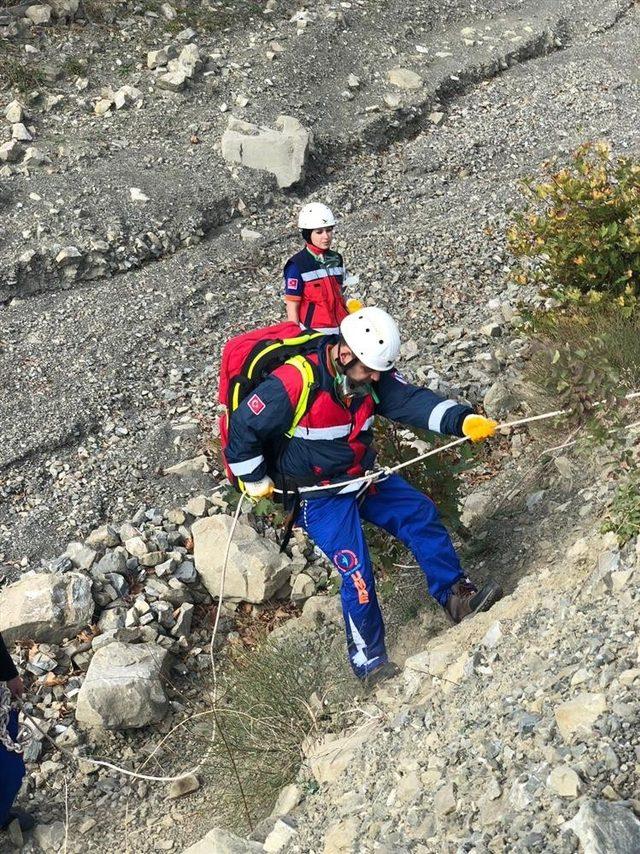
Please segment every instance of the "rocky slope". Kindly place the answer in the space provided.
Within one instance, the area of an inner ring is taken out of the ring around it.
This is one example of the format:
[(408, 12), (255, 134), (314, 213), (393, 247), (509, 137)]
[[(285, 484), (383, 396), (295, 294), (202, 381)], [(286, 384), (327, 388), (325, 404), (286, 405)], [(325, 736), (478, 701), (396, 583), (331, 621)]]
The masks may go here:
[[(576, 537), (578, 526), (571, 531), (556, 528), (554, 540), (541, 543), (541, 554), (529, 563), (530, 574), (490, 612), (442, 634), (405, 661), (402, 676), (378, 690), (372, 700), (353, 710), (352, 727), (308, 748), (306, 764), (296, 786), (282, 792), (281, 807), (261, 829), (264, 846), (241, 842), (219, 850), (303, 852), (563, 852), (633, 852), (640, 843), (640, 803), (637, 799), (639, 762), (637, 683), (640, 677), (638, 641), (638, 542), (620, 552), (614, 535)], [(219, 834), (214, 830), (209, 837), (211, 847)], [(188, 854), (214, 849), (193, 847)]]
[[(238, 6), (230, 17), (222, 6), (161, 9), (162, 4), (86, 4), (75, 14), (38, 25), (0, 11), (3, 75), (24, 52), (36, 75), (24, 94), (8, 87), (0, 95), (3, 109), (17, 100), (25, 115), (8, 114), (2, 142), (28, 132), (0, 173), (0, 383), (0, 563), (5, 580), (78, 572), (92, 579), (88, 600), (103, 635), (76, 639), (68, 649), (35, 649), (31, 672), (43, 686), (34, 711), (69, 750), (86, 749), (73, 720), (78, 695), (101, 638), (174, 650), (182, 666), (173, 672), (162, 732), (202, 701), (211, 596), (191, 570), (191, 523), (221, 511), (211, 493), (217, 481), (211, 450), (217, 357), (229, 333), (279, 318), (280, 264), (296, 245), (292, 216), (302, 199), (321, 198), (341, 213), (338, 241), (362, 296), (394, 310), (406, 329), (405, 370), (431, 387), (489, 405), (500, 415), (516, 407), (511, 386), (521, 367), (523, 345), (512, 329), (522, 294), (507, 280), (510, 263), (502, 237), (511, 206), (518, 203), (517, 180), (549, 156), (565, 154), (586, 138), (608, 136), (620, 150), (638, 151), (638, 79), (629, 60), (640, 40), (637, 6), (623, 2), (585, 3), (325, 3), (306, 11), (291, 3)], [(628, 804), (636, 778), (633, 735), (634, 579), (605, 573), (632, 572), (634, 555), (591, 540), (611, 488), (592, 485), (583, 459), (539, 462), (526, 431), (495, 441), (483, 476), (501, 468), (500, 479), (485, 488), (495, 516), (483, 519), (484, 553), (468, 564), (473, 576), (498, 575), (513, 594), (494, 614), (438, 639), (445, 651), (412, 659), (446, 625), (434, 614), (405, 631), (395, 655), (410, 659), (403, 678), (353, 717), (373, 721), (370, 741), (354, 753), (347, 772), (299, 807), (295, 833), (279, 827), (291, 850), (576, 850), (577, 836), (565, 824), (589, 798)], [(73, 766), (47, 744), (28, 786), (45, 828), (24, 850), (59, 850), (64, 842), (65, 794), (70, 807), (68, 850), (139, 850), (181, 850), (212, 826), (216, 792), (209, 785), (168, 807), (165, 787)], [(296, 116), (315, 136), (305, 182), (283, 193), (272, 177), (225, 163), (219, 144), (230, 114), (271, 127), (281, 112)], [(90, 737), (90, 750), (130, 764), (150, 753), (160, 736), (154, 728)], [(148, 68), (147, 53), (165, 46), (198, 48), (201, 59), (179, 93), (160, 88), (168, 67)], [(564, 739), (554, 708), (586, 692), (594, 709), (607, 709), (586, 740)], [(154, 770), (163, 773), (190, 765), (198, 748), (183, 743)], [(300, 553), (295, 571), (319, 584), (322, 573)], [(579, 591), (603, 552), (604, 578)], [(578, 536), (588, 539), (581, 564), (579, 547), (565, 557)], [(587, 637), (595, 663), (582, 662)], [(108, 521), (85, 545), (69, 548)]]

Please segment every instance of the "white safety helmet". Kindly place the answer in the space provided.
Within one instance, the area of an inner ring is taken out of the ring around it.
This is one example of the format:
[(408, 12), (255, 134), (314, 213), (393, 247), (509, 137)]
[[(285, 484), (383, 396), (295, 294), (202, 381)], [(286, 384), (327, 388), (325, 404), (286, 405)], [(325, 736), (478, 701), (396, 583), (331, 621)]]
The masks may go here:
[(321, 203), (309, 203), (302, 208), (299, 214), (298, 221), (298, 227), (302, 230), (311, 230), (333, 226), (335, 226), (335, 218), (331, 210), (325, 205)]
[(365, 307), (345, 317), (340, 325), (340, 334), (357, 359), (363, 363), (369, 369), (377, 371), (387, 371), (394, 367), (395, 362), (399, 357), (401, 341), (398, 327), (394, 319), (385, 311), (377, 307)]

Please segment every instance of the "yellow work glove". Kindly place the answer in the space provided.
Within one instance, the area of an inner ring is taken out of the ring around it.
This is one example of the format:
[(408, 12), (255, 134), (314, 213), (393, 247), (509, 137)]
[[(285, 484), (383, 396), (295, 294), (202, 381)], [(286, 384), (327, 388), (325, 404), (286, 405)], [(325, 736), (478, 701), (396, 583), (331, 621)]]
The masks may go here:
[(353, 298), (349, 298), (346, 302), (346, 306), (349, 313), (350, 314), (354, 313), (358, 311), (363, 308), (363, 304), (360, 300)]
[(264, 498), (271, 498), (274, 491), (274, 482), (268, 475), (258, 481), (251, 483), (243, 481), (245, 494), (252, 499), (258, 500)]
[(477, 414), (470, 414), (464, 420), (462, 426), (462, 431), (465, 437), (469, 438), (472, 442), (478, 442), (494, 435), (498, 425), (496, 421)]

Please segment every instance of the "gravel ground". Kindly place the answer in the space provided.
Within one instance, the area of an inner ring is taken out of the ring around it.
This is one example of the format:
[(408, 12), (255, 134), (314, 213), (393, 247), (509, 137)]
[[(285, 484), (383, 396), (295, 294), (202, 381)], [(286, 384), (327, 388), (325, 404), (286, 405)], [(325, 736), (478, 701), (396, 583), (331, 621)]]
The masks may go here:
[[(36, 43), (46, 60), (88, 59), (88, 89), (69, 76), (42, 89), (65, 99), (47, 112), (42, 101), (32, 103), (36, 142), (53, 161), (46, 167), (1, 174), (0, 381), (5, 392), (0, 399), (0, 563), (7, 578), (60, 553), (68, 540), (84, 536), (99, 523), (129, 519), (140, 506), (167, 507), (211, 486), (216, 472), (183, 478), (163, 474), (170, 465), (211, 449), (218, 354), (229, 333), (278, 319), (281, 263), (297, 246), (292, 217), (302, 200), (326, 200), (341, 215), (337, 238), (361, 296), (394, 310), (407, 334), (406, 371), (437, 389), (480, 403), (495, 380), (518, 375), (521, 345), (511, 326), (521, 293), (509, 281), (503, 235), (510, 209), (518, 203), (517, 180), (550, 156), (562, 156), (587, 138), (609, 137), (617, 150), (638, 151), (638, 78), (629, 57), (637, 54), (640, 34), (636, 7), (629, 3), (568, 3), (400, 4), (317, 6), (317, 17), (297, 36), (293, 4), (276, 4), (274, 13), (250, 20), (255, 35), (248, 38), (241, 23), (198, 37), (202, 48), (222, 56), (186, 95), (160, 95), (143, 65), (146, 51), (176, 37), (161, 20), (115, 10), (126, 26), (36, 28), (11, 43)], [(269, 124), (283, 110), (297, 116), (314, 131), (317, 144), (306, 185), (283, 194), (269, 178), (225, 165), (216, 147), (227, 120), (224, 103), (237, 115)], [(122, 788), (115, 777), (104, 777), (101, 806), (105, 816), (128, 805), (139, 828), (150, 822), (138, 850), (176, 850), (208, 829), (209, 794), (182, 801), (167, 814), (162, 794)], [(547, 503), (521, 514), (506, 533), (499, 516), (491, 525), (492, 555), (475, 569), (515, 580), (540, 565), (531, 558)], [(144, 105), (100, 120), (93, 115), (91, 97), (126, 82), (145, 91)], [(63, 245), (87, 247), (92, 239), (106, 242), (106, 266), (88, 265), (72, 277), (55, 270), (54, 257)], [(496, 496), (531, 470), (525, 442), (504, 440), (494, 454), (506, 466)], [(389, 67), (411, 67), (426, 81), (420, 91), (403, 92), (400, 108), (385, 107), (384, 94), (399, 94), (385, 82)], [(49, 798), (49, 819), (64, 817), (64, 778), (56, 771), (39, 791), (38, 801)], [(300, 831), (313, 851), (333, 816), (314, 800), (307, 817), (317, 828)], [(121, 826), (112, 820), (106, 837), (73, 842), (89, 851), (121, 848)], [(93, 783), (84, 779), (72, 793), (73, 821), (80, 825)], [(533, 830), (528, 816), (520, 836), (504, 837), (521, 846), (532, 832), (559, 845), (559, 827)], [(371, 838), (357, 825), (357, 844), (399, 846), (387, 831)], [(463, 840), (472, 839), (454, 813), (445, 826)], [(631, 630), (627, 611), (619, 615), (612, 643)], [(352, 72), (363, 81), (351, 100), (341, 95)], [(151, 201), (136, 205), (128, 197), (130, 186), (141, 187)], [(242, 226), (258, 231), (263, 239), (250, 244), (239, 237)], [(574, 614), (577, 634), (585, 617), (579, 606)], [(596, 627), (609, 615), (603, 599)], [(501, 34), (494, 46), (478, 34)], [(240, 93), (250, 98), (246, 108), (234, 103)], [(286, 47), (281, 53), (268, 48), (274, 39)], [(489, 323), (498, 323), (500, 335), (486, 332)], [(523, 622), (525, 638), (538, 624)]]

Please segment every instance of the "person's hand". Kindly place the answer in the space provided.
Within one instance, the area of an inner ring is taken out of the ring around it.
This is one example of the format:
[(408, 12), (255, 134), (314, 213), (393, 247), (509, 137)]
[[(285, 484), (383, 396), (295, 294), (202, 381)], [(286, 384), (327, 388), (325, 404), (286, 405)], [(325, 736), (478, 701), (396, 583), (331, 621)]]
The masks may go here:
[(346, 302), (347, 311), (352, 314), (362, 309), (364, 304), (360, 300), (353, 298), (348, 298)]
[(12, 679), (6, 681), (7, 686), (13, 697), (21, 697), (23, 693), (24, 689), (24, 685), (21, 676), (17, 676)]
[(465, 436), (473, 442), (479, 442), (494, 435), (498, 424), (495, 420), (486, 418), (477, 414), (470, 414), (464, 420), (462, 426), (462, 431)]
[(257, 481), (252, 483), (248, 482), (244, 482), (244, 490), (248, 497), (254, 499), (271, 498), (274, 491), (274, 482), (268, 475)]

